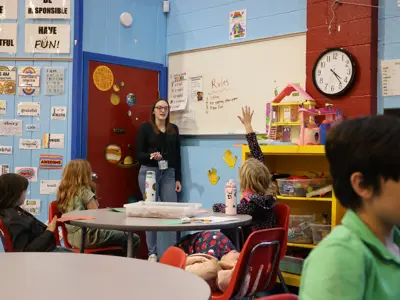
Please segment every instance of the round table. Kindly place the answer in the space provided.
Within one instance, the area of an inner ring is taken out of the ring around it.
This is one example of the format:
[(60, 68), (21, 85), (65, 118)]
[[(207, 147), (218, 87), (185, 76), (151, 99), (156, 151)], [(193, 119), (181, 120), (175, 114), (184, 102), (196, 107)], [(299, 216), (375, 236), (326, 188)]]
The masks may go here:
[[(250, 224), (252, 220), (251, 215), (236, 215), (231, 217), (236, 219), (219, 223), (196, 223), (182, 224), (165, 219), (149, 218), (142, 218), (126, 217), (125, 213), (113, 211), (109, 209), (100, 209), (96, 210), (75, 211), (62, 215), (66, 217), (77, 216), (92, 216), (95, 218), (91, 220), (72, 220), (68, 223), (72, 225), (82, 227), (82, 241), (81, 252), (84, 251), (86, 228), (107, 229), (123, 231), (128, 232), (128, 257), (132, 257), (133, 253), (132, 249), (133, 233), (135, 231), (172, 231), (180, 232), (184, 231), (201, 230), (230, 229), (236, 229), (236, 241), (238, 250), (240, 250), (239, 244), (239, 237), (238, 228)], [(215, 213), (209, 210), (209, 212), (197, 215), (200, 217), (214, 216), (219, 217), (226, 217), (225, 213)]]
[(2, 298), (9, 300), (31, 299), (52, 300), (68, 300), (72, 299), (81, 300), (140, 299), (203, 300), (209, 300), (211, 295), (209, 286), (203, 279), (183, 270), (158, 263), (152, 263), (142, 260), (100, 255), (86, 255), (71, 253), (2, 253), (0, 257), (1, 270), (0, 275), (0, 289)]

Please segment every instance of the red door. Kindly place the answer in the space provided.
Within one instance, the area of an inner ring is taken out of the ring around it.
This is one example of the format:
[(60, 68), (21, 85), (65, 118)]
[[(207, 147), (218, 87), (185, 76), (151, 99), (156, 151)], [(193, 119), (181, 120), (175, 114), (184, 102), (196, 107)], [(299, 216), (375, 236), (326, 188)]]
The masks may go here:
[(95, 61), (89, 61), (88, 121), (87, 158), (96, 174), (97, 194), (101, 207), (120, 207), (129, 202), (130, 198), (142, 199), (138, 184), (138, 165), (135, 161), (135, 149), (136, 137), (139, 126), (144, 122), (149, 121), (151, 106), (158, 96), (158, 88), (159, 76), (158, 72), (113, 64), (106, 64)]

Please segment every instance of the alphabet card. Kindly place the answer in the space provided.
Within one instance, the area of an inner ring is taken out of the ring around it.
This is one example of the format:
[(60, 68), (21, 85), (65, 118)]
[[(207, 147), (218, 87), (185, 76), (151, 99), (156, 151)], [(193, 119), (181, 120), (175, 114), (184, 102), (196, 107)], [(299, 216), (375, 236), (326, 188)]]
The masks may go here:
[(16, 53), (17, 51), (17, 23), (1, 23), (0, 26), (0, 53)]
[(18, 94), (21, 96), (39, 96), (40, 94), (40, 68), (34, 67), (23, 67), (18, 69)]
[(25, 0), (25, 18), (28, 19), (70, 19), (70, 0)]
[(1, 0), (0, 3), (0, 19), (3, 20), (17, 20), (18, 14), (18, 1), (14, 0)]
[(25, 53), (51, 53), (62, 54), (60, 53), (69, 54), (70, 52), (70, 43), (71, 39), (70, 34), (70, 24), (25, 24)]

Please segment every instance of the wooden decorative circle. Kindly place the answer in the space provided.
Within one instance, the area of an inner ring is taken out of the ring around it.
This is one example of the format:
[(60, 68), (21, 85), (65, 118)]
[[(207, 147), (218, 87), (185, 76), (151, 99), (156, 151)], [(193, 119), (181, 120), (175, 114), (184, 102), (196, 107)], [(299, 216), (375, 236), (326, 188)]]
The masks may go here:
[(93, 81), (96, 87), (101, 91), (107, 91), (111, 89), (114, 83), (114, 76), (112, 70), (106, 66), (102, 65), (103, 66), (99, 66), (94, 70), (93, 75)]

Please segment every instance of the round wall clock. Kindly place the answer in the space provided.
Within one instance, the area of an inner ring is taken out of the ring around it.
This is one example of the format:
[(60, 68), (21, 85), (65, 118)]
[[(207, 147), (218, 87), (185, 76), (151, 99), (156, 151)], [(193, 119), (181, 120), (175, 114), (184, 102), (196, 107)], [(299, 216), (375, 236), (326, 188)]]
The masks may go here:
[(318, 91), (322, 94), (328, 97), (336, 97), (344, 94), (353, 86), (356, 73), (356, 65), (355, 60), (351, 54), (342, 48), (330, 48), (321, 53), (314, 65), (312, 73), (313, 82)]

